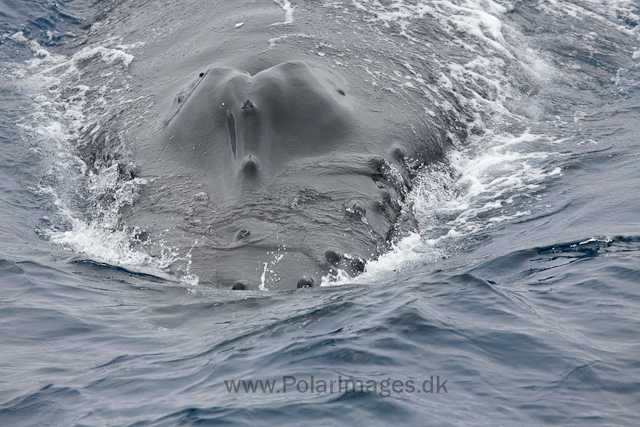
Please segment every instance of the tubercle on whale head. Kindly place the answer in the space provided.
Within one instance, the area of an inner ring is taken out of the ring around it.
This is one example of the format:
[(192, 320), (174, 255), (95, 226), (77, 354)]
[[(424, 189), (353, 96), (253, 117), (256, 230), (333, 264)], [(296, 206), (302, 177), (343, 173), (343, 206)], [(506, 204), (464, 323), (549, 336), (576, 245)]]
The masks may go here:
[(245, 173), (251, 175), (257, 173), (260, 166), (259, 160), (253, 155), (250, 154), (243, 158), (240, 166)]

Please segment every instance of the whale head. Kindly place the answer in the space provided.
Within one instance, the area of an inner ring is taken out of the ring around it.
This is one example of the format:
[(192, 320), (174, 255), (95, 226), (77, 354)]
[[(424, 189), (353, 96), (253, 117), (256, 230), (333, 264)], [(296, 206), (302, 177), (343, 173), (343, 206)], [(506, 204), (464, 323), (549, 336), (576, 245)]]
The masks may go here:
[(338, 73), (300, 61), (287, 61), (251, 74), (241, 70), (214, 66), (199, 73), (188, 86), (177, 94), (157, 135), (163, 163), (169, 165), (171, 170), (189, 177), (179, 191), (203, 194), (200, 200), (185, 207), (187, 213), (178, 219), (181, 206), (177, 205), (171, 215), (183, 235), (196, 240), (191, 252), (193, 271), (203, 282), (236, 289), (309, 287), (319, 284), (323, 275), (344, 273), (352, 276), (364, 271), (365, 262), (385, 250), (402, 214), (403, 199), (411, 185), (405, 157), (417, 144), (402, 131), (404, 115), (391, 104), (384, 104)]

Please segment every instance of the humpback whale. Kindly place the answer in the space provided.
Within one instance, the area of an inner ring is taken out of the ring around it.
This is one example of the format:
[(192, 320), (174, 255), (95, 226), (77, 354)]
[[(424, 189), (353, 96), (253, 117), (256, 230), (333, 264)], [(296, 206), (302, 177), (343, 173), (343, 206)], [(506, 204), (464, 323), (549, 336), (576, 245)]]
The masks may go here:
[[(239, 17), (216, 16), (216, 23), (244, 20), (245, 24), (218, 31), (215, 39), (202, 40), (202, 31), (197, 30), (145, 47), (147, 54), (132, 63), (131, 72), (136, 80), (154, 88), (151, 118), (124, 132), (131, 141), (136, 176), (148, 180), (135, 204), (122, 213), (127, 225), (137, 229), (141, 240), (162, 240), (179, 247), (189, 258), (189, 271), (199, 277), (200, 283), (231, 289), (291, 289), (317, 286), (326, 275), (357, 275), (365, 270), (367, 262), (385, 251), (396, 236), (416, 227), (409, 209), (402, 208), (418, 167), (441, 158), (451, 140), (446, 121), (425, 113), (438, 108), (427, 104), (422, 95), (381, 90), (370, 83), (361, 66), (337, 67), (302, 43), (280, 48), (270, 41), (278, 9), (250, 4), (237, 11)], [(184, 50), (179, 65), (167, 66), (171, 61), (159, 47), (194, 45), (200, 48)]]

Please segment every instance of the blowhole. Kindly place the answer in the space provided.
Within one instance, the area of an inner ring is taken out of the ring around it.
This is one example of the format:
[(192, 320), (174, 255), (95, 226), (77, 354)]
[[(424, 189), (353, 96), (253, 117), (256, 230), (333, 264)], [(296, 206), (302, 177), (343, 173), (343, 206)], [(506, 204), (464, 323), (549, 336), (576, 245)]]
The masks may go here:
[(346, 94), (344, 90), (342, 89), (337, 89), (337, 91), (340, 95), (345, 96), (346, 96)]
[(227, 113), (227, 123), (229, 135), (229, 139), (234, 159), (235, 157), (236, 159), (236, 129), (235, 120), (233, 115), (230, 110)]

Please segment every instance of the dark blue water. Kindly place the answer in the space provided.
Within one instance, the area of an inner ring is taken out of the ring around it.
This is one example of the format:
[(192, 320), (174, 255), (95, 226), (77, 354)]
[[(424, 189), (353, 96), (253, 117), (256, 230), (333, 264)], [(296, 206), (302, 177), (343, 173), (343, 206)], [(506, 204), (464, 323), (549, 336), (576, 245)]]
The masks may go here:
[[(305, 16), (358, 20), (381, 30), (374, 37), (386, 37), (386, 28), (438, 47), (466, 43), (490, 61), (483, 66), (468, 66), (481, 77), (464, 74), (469, 89), (481, 78), (489, 88), (497, 74), (492, 59), (533, 68), (536, 78), (502, 73), (523, 96), (486, 94), (485, 131), (421, 177), (412, 197), (422, 231), (376, 262), (360, 278), (310, 290), (236, 292), (205, 287), (158, 262), (154, 264), (126, 243), (103, 210), (97, 214), (84, 203), (92, 185), (74, 158), (74, 121), (91, 121), (91, 106), (64, 93), (89, 80), (83, 73), (63, 75), (47, 68), (64, 62), (85, 47), (82, 41), (112, 24), (87, 26), (87, 21), (103, 23), (135, 3), (8, 1), (0, 3), (0, 336), (0, 426), (203, 425), (315, 425), (637, 425), (640, 418), (640, 146), (640, 40), (637, 4), (621, 2), (503, 4), (504, 12), (491, 2), (438, 4), (451, 21), (439, 20), (431, 2), (334, 2), (334, 8), (293, 1), (295, 33), (304, 33)], [(501, 47), (492, 52), (491, 20), (480, 12), (497, 17), (511, 47), (517, 40), (517, 55), (501, 57)], [(121, 62), (101, 63), (90, 78), (120, 84)], [(456, 86), (457, 49), (436, 52)], [(273, 390), (232, 389), (241, 381), (275, 381)], [(48, 57), (37, 49), (62, 58), (41, 63), (25, 62)], [(472, 18), (483, 18), (484, 25), (463, 27)], [(430, 18), (442, 27), (420, 30)], [(362, 381), (342, 390), (336, 381)], [(429, 51), (420, 42), (407, 49)], [(462, 101), (476, 98), (456, 91)], [(131, 52), (144, 57), (143, 46)]]

